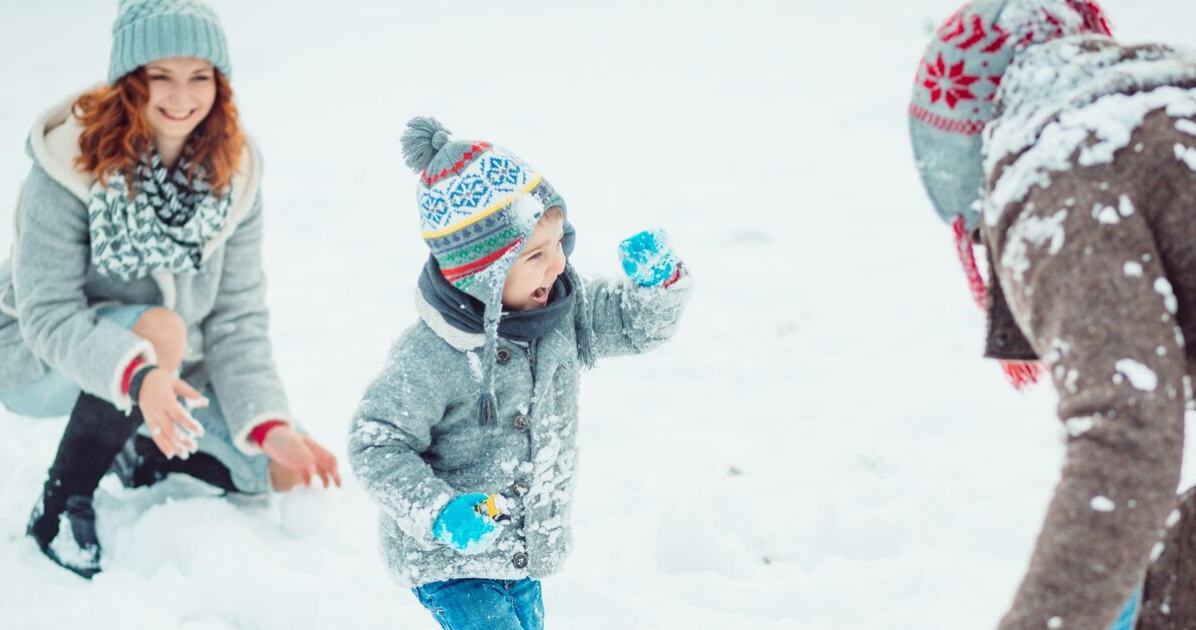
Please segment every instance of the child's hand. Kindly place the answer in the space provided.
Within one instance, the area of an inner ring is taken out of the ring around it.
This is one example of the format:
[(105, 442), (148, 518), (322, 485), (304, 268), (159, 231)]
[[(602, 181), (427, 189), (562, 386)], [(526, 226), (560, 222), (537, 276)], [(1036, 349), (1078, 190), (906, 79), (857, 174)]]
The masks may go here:
[(625, 273), (638, 284), (645, 287), (659, 286), (673, 279), (678, 272), (678, 262), (668, 242), (666, 234), (660, 229), (641, 232), (621, 242), (619, 247), (619, 251)]
[(432, 532), (437, 539), (465, 555), (474, 555), (487, 551), (501, 532), (499, 525), (509, 521), (505, 498), (501, 495), (490, 495), (475, 493), (458, 496), (444, 507), (434, 523)]

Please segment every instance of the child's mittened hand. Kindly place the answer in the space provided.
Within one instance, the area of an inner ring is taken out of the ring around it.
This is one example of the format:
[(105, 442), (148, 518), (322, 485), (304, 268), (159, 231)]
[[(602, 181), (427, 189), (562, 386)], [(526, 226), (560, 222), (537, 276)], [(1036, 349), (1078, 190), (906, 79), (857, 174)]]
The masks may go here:
[(666, 235), (663, 230), (646, 230), (620, 242), (619, 251), (624, 271), (636, 283), (645, 287), (659, 286), (667, 282), (676, 275), (678, 262), (670, 246)]
[(492, 497), (500, 504), (503, 497), (478, 493), (460, 495), (450, 501), (442, 510), (433, 525), (432, 531), (435, 538), (465, 555), (474, 555), (487, 551), (500, 534), (499, 520), (491, 516), (483, 506), (489, 504), (493, 506)]

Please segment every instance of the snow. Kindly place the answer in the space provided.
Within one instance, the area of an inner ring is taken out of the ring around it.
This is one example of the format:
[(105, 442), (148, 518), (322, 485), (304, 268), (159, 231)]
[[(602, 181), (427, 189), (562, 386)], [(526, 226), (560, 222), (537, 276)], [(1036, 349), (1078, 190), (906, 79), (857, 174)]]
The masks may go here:
[[(1062, 225), (1068, 214), (1068, 210), (1060, 210), (1045, 218), (1030, 216), (1018, 220), (1008, 229), (1006, 247), (1001, 259), (1001, 264), (1012, 272), (1014, 277), (1020, 282), (1030, 267), (1029, 257), (1030, 247), (1040, 248), (1046, 246), (1048, 254), (1053, 256), (1059, 252), (1064, 244), (1066, 235)], [(1029, 205), (1023, 212), (1028, 213), (1034, 209)]]
[(80, 547), (74, 537), (66, 534), (70, 531), (71, 525), (68, 515), (64, 513), (59, 516), (59, 533), (50, 543), (49, 548), (60, 560), (68, 565), (81, 569), (91, 569), (96, 567), (96, 547), (92, 545)]
[(478, 353), (473, 351), (467, 351), (466, 355), (472, 376), (475, 381), (479, 383), (483, 382), (484, 375), (482, 363)]
[(1174, 293), (1172, 285), (1166, 277), (1159, 277), (1154, 282), (1153, 287), (1156, 292), (1164, 298), (1164, 305), (1169, 314), (1176, 314), (1178, 310), (1178, 300)]
[(1122, 217), (1128, 217), (1133, 215), (1135, 208), (1129, 196), (1124, 194), (1119, 197), (1118, 211)]
[[(1115, 46), (1085, 51), (1074, 37), (1030, 49), (1005, 72), (997, 98), (1005, 112), (999, 124), (986, 128), (985, 173), (991, 173), (1002, 160), (1017, 154), (1017, 160), (1002, 170), (985, 205), (985, 221), (995, 226), (1007, 206), (1022, 199), (1036, 186), (1049, 186), (1051, 173), (1071, 170), (1073, 153), (1079, 166), (1090, 166), (1112, 162), (1116, 152), (1128, 146), (1132, 135), (1149, 112), (1163, 108), (1170, 116), (1183, 117), (1196, 108), (1196, 90), (1157, 85), (1158, 78), (1182, 76), (1191, 69), (1184, 65), (1184, 53), (1168, 53), (1149, 49), (1139, 50), (1132, 62), (1123, 62)], [(1196, 150), (1190, 154), (1177, 144), (1176, 155), (1196, 170)], [(1094, 216), (1105, 222), (1115, 222), (1117, 217), (1094, 210)], [(1133, 94), (1111, 93), (1121, 88), (1133, 88)], [(1117, 72), (1106, 71), (1107, 66), (1118, 62)]]
[(1130, 359), (1123, 359), (1115, 362), (1115, 368), (1119, 374), (1124, 376), (1129, 379), (1131, 385), (1135, 388), (1142, 391), (1154, 391), (1158, 383), (1158, 378), (1155, 372), (1140, 362)]
[(1187, 147), (1181, 144), (1176, 144), (1174, 147), (1175, 155), (1178, 160), (1182, 161), (1190, 168), (1196, 172), (1196, 148), (1191, 147)]
[[(562, 573), (544, 582), (549, 627), (576, 629), (942, 630), (993, 628), (1019, 584), (1061, 465), (1064, 433), (1049, 385), (1020, 396), (1006, 385), (999, 367), (980, 358), (984, 327), (955, 258), (950, 229), (937, 221), (912, 164), (905, 117), (913, 72), (931, 26), (952, 13), (959, 0), (926, 0), (860, 5), (752, 0), (747, 2), (461, 3), (455, 12), (436, 5), (357, 0), (340, 4), (214, 1), (229, 34), (239, 108), (265, 154), (266, 261), (276, 354), (297, 418), (341, 458), (346, 488), (290, 495), (263, 505), (225, 500), (182, 478), (146, 490), (124, 491), (107, 479), (96, 499), (106, 571), (90, 584), (48, 563), (21, 533), (65, 422), (0, 415), (0, 624), (7, 628), (381, 629), (437, 627), (411, 594), (390, 582), (377, 549), (376, 509), (344, 466), (345, 433), (358, 397), (384, 361), (390, 342), (416, 317), (411, 295), (427, 249), (420, 240), (414, 176), (401, 162), (397, 141), (407, 117), (434, 114), (460, 137), (489, 139), (508, 146), (540, 170), (564, 196), (579, 234), (575, 263), (585, 274), (618, 274), (617, 243), (638, 230), (662, 225), (694, 276), (694, 297), (676, 339), (648, 356), (605, 361), (585, 376), (573, 512), (575, 550)], [(104, 76), (114, 2), (37, 3), (0, 0), (0, 63), (16, 91), (0, 101), (0, 236), (0, 252), (11, 242), (9, 209), (28, 165), (22, 149), (30, 121), (50, 104)], [(1103, 2), (1120, 32), (1132, 40), (1188, 41), (1196, 7), (1186, 0)]]
[(1177, 509), (1171, 512), (1168, 517), (1165, 523), (1166, 527), (1169, 528), (1174, 527), (1180, 521), (1181, 517), (1181, 512)]
[(1081, 418), (1071, 418), (1064, 422), (1070, 437), (1078, 437), (1086, 433), (1095, 427), (1096, 419), (1092, 417), (1083, 417)]
[(1111, 206), (1107, 206), (1097, 203), (1094, 207), (1092, 212), (1093, 216), (1101, 223), (1106, 224), (1116, 224), (1120, 223), (1120, 217), (1116, 208)]

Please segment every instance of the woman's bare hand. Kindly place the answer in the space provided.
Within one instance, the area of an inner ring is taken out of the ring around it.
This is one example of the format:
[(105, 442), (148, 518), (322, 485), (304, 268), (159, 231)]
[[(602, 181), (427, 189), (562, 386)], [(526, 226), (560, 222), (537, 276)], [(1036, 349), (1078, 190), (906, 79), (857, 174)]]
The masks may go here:
[(197, 439), (204, 434), (203, 428), (178, 401), (180, 397), (193, 401), (192, 406), (201, 407), (206, 405), (206, 399), (184, 381), (159, 368), (152, 368), (143, 378), (137, 402), (153, 441), (167, 457), (187, 457), (198, 449)]
[(332, 454), (310, 437), (300, 433), (287, 424), (273, 428), (268, 432), (262, 445), (262, 450), (275, 462), (285, 467), (297, 475), (303, 480), (304, 485), (310, 486), (313, 477), (318, 476), (326, 489), (332, 482), (339, 488), (341, 484), (337, 460)]

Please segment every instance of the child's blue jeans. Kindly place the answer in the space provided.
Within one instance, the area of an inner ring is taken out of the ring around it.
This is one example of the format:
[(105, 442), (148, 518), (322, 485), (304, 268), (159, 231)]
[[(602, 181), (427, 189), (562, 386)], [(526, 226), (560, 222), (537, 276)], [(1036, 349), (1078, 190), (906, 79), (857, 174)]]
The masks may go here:
[(422, 605), (429, 610), (445, 630), (543, 630), (544, 612), (540, 582), (530, 579), (516, 581), (484, 579), (458, 579), (426, 584), (412, 589)]

